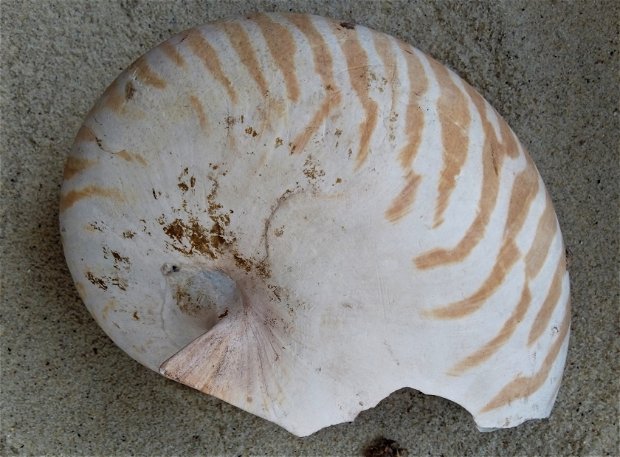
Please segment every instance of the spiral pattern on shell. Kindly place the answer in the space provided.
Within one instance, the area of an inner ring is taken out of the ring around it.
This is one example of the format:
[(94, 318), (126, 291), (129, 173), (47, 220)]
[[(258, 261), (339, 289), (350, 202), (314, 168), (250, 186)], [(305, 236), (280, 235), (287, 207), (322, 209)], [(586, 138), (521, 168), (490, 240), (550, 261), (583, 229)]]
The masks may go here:
[(408, 44), (364, 27), (308, 15), (262, 13), (251, 17), (214, 23), (179, 34), (145, 54), (117, 78), (86, 117), (66, 165), (60, 206), (61, 229), (66, 258), (78, 291), (97, 322), (122, 349), (145, 366), (279, 424), (298, 435), (306, 435), (328, 425), (348, 421), (395, 390), (406, 386), (453, 400), (471, 412), (480, 428), (512, 427), (528, 419), (548, 416), (557, 394), (567, 351), (570, 321), (569, 286), (562, 239), (554, 209), (534, 164), (508, 125), (480, 95), (453, 72)]

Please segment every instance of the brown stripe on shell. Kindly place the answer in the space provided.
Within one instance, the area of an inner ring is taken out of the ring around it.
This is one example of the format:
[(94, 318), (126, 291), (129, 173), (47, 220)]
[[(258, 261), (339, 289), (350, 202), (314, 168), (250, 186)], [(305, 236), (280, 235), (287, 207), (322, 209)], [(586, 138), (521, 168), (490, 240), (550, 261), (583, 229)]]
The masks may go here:
[(392, 97), (390, 109), (390, 117), (395, 110), (397, 99), (398, 91), (396, 90), (398, 86), (395, 82), (398, 78), (397, 73), (397, 65), (396, 56), (392, 44), (391, 38), (387, 35), (380, 33), (373, 33), (373, 41), (375, 49), (383, 64), (385, 77), (388, 77), (388, 71), (392, 72), (389, 79), (390, 83), (389, 86), (392, 92)]
[[(90, 114), (95, 112), (104, 107), (118, 113), (124, 107), (125, 103), (134, 96), (135, 89), (130, 78), (123, 86), (118, 78), (106, 89), (100, 100), (91, 111)], [(146, 85), (159, 89), (165, 89), (167, 85), (166, 81), (152, 70), (147, 61), (144, 55), (130, 65), (127, 70), (127, 74)]]
[(404, 53), (406, 63), (409, 82), (409, 101), (407, 105), (406, 121), (407, 143), (399, 153), (399, 160), (402, 167), (406, 170), (410, 169), (416, 156), (421, 142), (424, 123), (424, 114), (417, 99), (422, 96), (427, 89), (428, 85), (428, 79), (425, 71), (419, 59), (407, 44), (400, 43), (401, 48)]
[(257, 59), (256, 54), (249, 37), (245, 29), (240, 23), (234, 22), (223, 22), (218, 25), (225, 33), (239, 57), (241, 62), (246, 68), (256, 83), (260, 91), (263, 96), (267, 95), (268, 91), (268, 86), (264, 76), (262, 68)]
[(486, 405), (479, 412), (484, 413), (508, 404), (518, 399), (524, 398), (528, 397), (538, 390), (546, 381), (553, 366), (567, 337), (570, 326), (570, 305), (568, 305), (558, 333), (556, 338), (545, 358), (539, 370), (531, 376), (518, 376), (510, 382)]
[(440, 308), (428, 311), (426, 314), (439, 319), (454, 319), (461, 318), (474, 312), (481, 308), (486, 300), (500, 287), (508, 273), (519, 258), (520, 253), (517, 247), (512, 240), (508, 240), (502, 245), (495, 264), (491, 272), (477, 291), (471, 296)]
[(548, 194), (546, 194), (546, 205), (538, 224), (534, 240), (525, 258), (526, 266), (526, 273), (529, 278), (534, 278), (539, 272), (542, 267), (547, 256), (552, 242), (557, 232), (557, 222), (551, 200)]
[(110, 188), (104, 188), (93, 185), (90, 185), (77, 190), (72, 190), (61, 196), (60, 205), (60, 212), (67, 210), (79, 201), (85, 198), (92, 198), (96, 197), (107, 198), (119, 201), (123, 200), (123, 196), (118, 190)]
[(82, 125), (79, 130), (76, 136), (75, 141), (76, 144), (82, 142), (96, 142), (97, 138), (92, 129), (85, 125)]
[(250, 17), (259, 27), (267, 43), (271, 55), (283, 75), (287, 90), (288, 98), (294, 103), (298, 101), (300, 94), (294, 57), (296, 52), (295, 38), (289, 29), (275, 21), (265, 14), (258, 14)]
[[(506, 156), (515, 159), (520, 155), (520, 148), (516, 137), (506, 122), (483, 98), (475, 89), (468, 84), (464, 82), (464, 87), (482, 116), (483, 124), (488, 126), (491, 137), (493, 143), (493, 147), (491, 151), (493, 159), (497, 162), (495, 167), (497, 175), (499, 173), (501, 164)], [(487, 110), (491, 110), (495, 114), (499, 127), (499, 137), (496, 135), (495, 130), (492, 126), (487, 114)]]
[[(500, 173), (505, 156), (517, 156), (519, 151), (517, 142), (510, 129), (502, 128), (502, 131), (507, 133), (504, 137), (504, 143), (500, 142), (486, 114), (486, 102), (469, 84), (463, 83), (481, 118), (485, 139), (482, 153), (483, 171), (481, 194), (476, 217), (461, 240), (452, 249), (436, 248), (422, 254), (414, 259), (416, 267), (422, 269), (432, 268), (440, 265), (459, 262), (467, 257), (484, 236), (491, 215), (497, 203)], [(500, 127), (504, 125), (500, 119)]]
[(492, 211), (496, 203), (497, 195), (499, 184), (498, 177), (494, 176), (493, 167), (490, 159), (483, 162), (483, 171), (481, 195), (478, 212), (474, 220), (461, 240), (452, 249), (437, 248), (420, 255), (414, 259), (415, 264), (417, 268), (424, 269), (432, 268), (440, 265), (459, 262), (466, 258), (483, 237)]
[(495, 113), (498, 119), (500, 129), (500, 133), (503, 140), (502, 145), (502, 152), (513, 159), (518, 157), (520, 153), (517, 140), (515, 135), (512, 131), (509, 126), (503, 118), (492, 108)]
[(482, 363), (488, 359), (504, 345), (511, 337), (525, 315), (531, 302), (531, 294), (527, 282), (523, 287), (520, 299), (511, 315), (497, 334), (488, 342), (479, 349), (456, 364), (449, 372), (450, 375), (458, 375)]
[(128, 162), (135, 162), (143, 166), (147, 166), (148, 162), (138, 153), (132, 152), (126, 150), (122, 150), (114, 154), (118, 157)]
[(128, 71), (133, 73), (135, 75), (136, 79), (140, 81), (144, 84), (154, 87), (158, 89), (164, 89), (167, 85), (165, 80), (156, 74), (149, 65), (145, 57), (143, 56), (138, 59), (129, 67)]
[(292, 154), (301, 152), (309, 140), (319, 129), (324, 122), (332, 108), (340, 104), (341, 100), (341, 96), (340, 92), (337, 88), (333, 76), (333, 58), (329, 49), (322, 36), (313, 24), (312, 20), (309, 16), (300, 14), (287, 15), (287, 19), (294, 24), (307, 39), (312, 49), (315, 70), (320, 76), (326, 92), (326, 97), (317, 111), (309, 123), (294, 139), (291, 150)]
[(530, 346), (540, 337), (550, 321), (552, 314), (559, 301), (562, 290), (562, 285), (564, 278), (566, 269), (565, 258), (563, 254), (557, 266), (548, 292), (546, 297), (533, 322), (528, 338), (528, 346)]
[(421, 179), (421, 177), (412, 171), (410, 171), (405, 178), (405, 185), (399, 194), (392, 202), (390, 206), (385, 213), (385, 218), (391, 222), (396, 222), (407, 214), (410, 210), (415, 200), (415, 196), (417, 188)]
[(166, 41), (159, 46), (162, 51), (176, 66), (184, 68), (186, 64), (184, 59), (177, 49), (176, 46), (168, 41)]
[(221, 62), (215, 49), (209, 44), (207, 40), (197, 28), (188, 32), (183, 42), (186, 42), (192, 52), (201, 59), (204, 65), (217, 81), (223, 86), (232, 102), (237, 103), (237, 95), (231, 82), (225, 74), (221, 66)]
[(509, 206), (507, 219), (505, 224), (504, 239), (511, 239), (515, 237), (521, 229), (525, 221), (531, 207), (533, 201), (538, 193), (539, 185), (538, 174), (533, 164), (528, 161), (527, 168), (518, 174), (513, 185)]
[(101, 107), (107, 108), (115, 112), (119, 112), (122, 108), (126, 101), (125, 94), (120, 88), (120, 84), (119, 80), (116, 80), (107, 88), (101, 98), (101, 102), (96, 105), (93, 109), (93, 112), (97, 110)]
[(309, 123), (295, 138), (292, 143), (291, 150), (291, 154), (296, 154), (302, 152), (310, 138), (316, 133), (328, 116), (332, 103), (329, 99), (329, 94), (321, 105), (319, 109), (315, 114)]
[(439, 117), (443, 150), (442, 155), (443, 165), (440, 175), (438, 187), (438, 196), (433, 227), (434, 229), (443, 223), (443, 216), (448, 204), (451, 195), (456, 185), (456, 180), (467, 158), (469, 137), (468, 131), (471, 121), (467, 100), (461, 89), (455, 84), (448, 69), (431, 58), (430, 63), (435, 74), (440, 88), (440, 95), (436, 105)]
[(360, 42), (356, 29), (348, 30), (344, 33), (337, 24), (333, 24), (340, 35), (338, 38), (347, 63), (347, 68), (351, 85), (355, 91), (365, 112), (365, 117), (359, 127), (359, 134), (360, 138), (359, 149), (356, 159), (355, 169), (359, 169), (367, 159), (372, 134), (376, 126), (378, 118), (378, 104), (370, 98), (369, 88), (371, 83), (368, 71), (369, 65), (368, 57)]
[(481, 307), (484, 301), (488, 298), (500, 287), (508, 273), (514, 264), (519, 259), (520, 253), (514, 242), (514, 238), (522, 228), (533, 201), (538, 191), (538, 180), (536, 170), (528, 160), (525, 170), (518, 174), (513, 185), (503, 239), (503, 243), (492, 271), (483, 284), (472, 296), (436, 310), (432, 311), (432, 315), (439, 318), (448, 319), (462, 317), (475, 311)]
[(207, 120), (205, 112), (203, 105), (199, 99), (194, 95), (190, 95), (189, 99), (193, 109), (194, 109), (198, 117), (199, 123), (202, 129), (205, 130), (207, 126)]
[(555, 232), (556, 223), (552, 205), (548, 195), (546, 195), (546, 206), (539, 220), (536, 237), (525, 258), (526, 282), (522, 294), (521, 300), (498, 334), (481, 348), (460, 362), (451, 370), (450, 374), (459, 374), (485, 361), (503, 345), (515, 331), (528, 309), (531, 302), (531, 296), (529, 290), (529, 282), (539, 271), (545, 259)]
[(73, 156), (69, 156), (65, 164), (63, 174), (63, 178), (66, 180), (73, 178), (73, 177), (94, 165), (97, 161), (77, 157)]

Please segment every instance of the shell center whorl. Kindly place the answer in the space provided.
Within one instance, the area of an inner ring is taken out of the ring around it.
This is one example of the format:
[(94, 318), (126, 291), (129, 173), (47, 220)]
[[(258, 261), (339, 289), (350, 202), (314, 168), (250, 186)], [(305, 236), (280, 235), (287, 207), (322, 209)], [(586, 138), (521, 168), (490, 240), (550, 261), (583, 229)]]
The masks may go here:
[(207, 332), (223, 319), (241, 310), (243, 306), (242, 294), (236, 282), (227, 274), (221, 270), (198, 266), (165, 263), (161, 269), (164, 279), (164, 307), (162, 311), (166, 331), (181, 348), (199, 336)]

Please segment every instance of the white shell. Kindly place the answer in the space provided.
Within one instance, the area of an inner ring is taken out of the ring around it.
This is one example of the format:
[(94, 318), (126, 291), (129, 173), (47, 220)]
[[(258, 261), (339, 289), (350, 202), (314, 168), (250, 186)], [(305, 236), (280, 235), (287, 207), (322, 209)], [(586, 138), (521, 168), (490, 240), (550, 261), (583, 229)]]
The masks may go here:
[(548, 417), (559, 387), (567, 350), (570, 319), (569, 288), (563, 244), (553, 207), (533, 163), (503, 119), (466, 82), (426, 55), (399, 40), (368, 29), (313, 16), (261, 14), (250, 18), (214, 23), (177, 35), (140, 58), (110, 86), (81, 127), (65, 169), (60, 218), (65, 256), (80, 295), (95, 319), (117, 345), (145, 366), (276, 423), (298, 435), (307, 435), (329, 425), (349, 421), (399, 388), (408, 387), (455, 401), (470, 411), (480, 429), (516, 426), (527, 419)]

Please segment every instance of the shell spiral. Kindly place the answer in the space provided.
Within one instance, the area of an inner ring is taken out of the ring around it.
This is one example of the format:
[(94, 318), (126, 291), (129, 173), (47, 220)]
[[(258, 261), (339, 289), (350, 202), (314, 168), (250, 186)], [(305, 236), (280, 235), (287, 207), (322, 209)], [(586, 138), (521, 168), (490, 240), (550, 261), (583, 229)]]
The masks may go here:
[(116, 344), (144, 366), (279, 424), (299, 436), (349, 420), (401, 387), (410, 387), (455, 401), (471, 412), (480, 429), (509, 427), (550, 414), (562, 378), (570, 326), (569, 285), (562, 239), (554, 209), (534, 164), (507, 124), (479, 94), (453, 72), (408, 44), (364, 27), (308, 15), (260, 14), (251, 17), (214, 23), (178, 34), (141, 57), (114, 81), (84, 120), (66, 164), (60, 204), (60, 224), (65, 255), (79, 294), (98, 323)]

